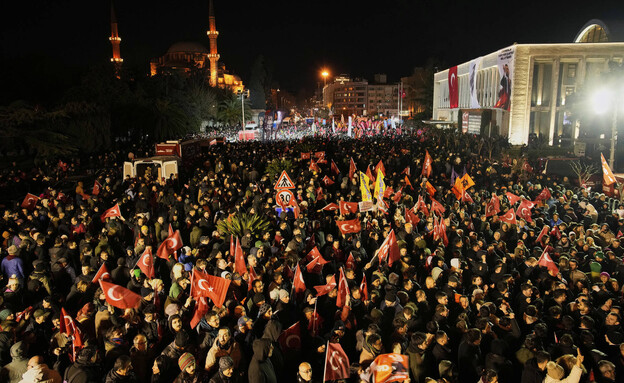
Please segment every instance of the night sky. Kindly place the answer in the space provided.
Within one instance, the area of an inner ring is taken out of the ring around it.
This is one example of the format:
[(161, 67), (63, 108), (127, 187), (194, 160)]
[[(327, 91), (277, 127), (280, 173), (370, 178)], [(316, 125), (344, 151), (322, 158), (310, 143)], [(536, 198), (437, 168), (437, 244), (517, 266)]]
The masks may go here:
[[(617, 32), (624, 21), (624, 1), (473, 1), (425, 0), (346, 1), (334, 0), (246, 1), (214, 0), (219, 34), (218, 46), (221, 59), (230, 70), (248, 80), (252, 62), (261, 53), (273, 63), (275, 78), (281, 87), (295, 93), (302, 88), (313, 90), (322, 67), (327, 66), (332, 74), (344, 73), (371, 79), (374, 73), (388, 73), (390, 82), (409, 74), (414, 66), (424, 65), (430, 57), (446, 66), (454, 65), (514, 43), (571, 42), (581, 27), (591, 18), (601, 18)], [(110, 59), (110, 2), (99, 0), (35, 0), (31, 1), (3, 1), (0, 7), (0, 80), (4, 101), (12, 96), (37, 99), (36, 94), (59, 91), (77, 81), (86, 68)], [(169, 46), (178, 41), (197, 41), (208, 47), (208, 0), (171, 0), (167, 1), (117, 0), (115, 6), (122, 41), (121, 48), (124, 64), (141, 73), (148, 73), (150, 58), (162, 56)]]

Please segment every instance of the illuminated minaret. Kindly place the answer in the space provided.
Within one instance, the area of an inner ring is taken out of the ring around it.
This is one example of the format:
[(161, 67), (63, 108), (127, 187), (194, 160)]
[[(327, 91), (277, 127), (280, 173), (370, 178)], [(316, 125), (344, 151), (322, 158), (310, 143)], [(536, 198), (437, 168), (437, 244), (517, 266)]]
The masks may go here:
[(220, 56), (217, 52), (217, 38), (219, 33), (216, 29), (215, 17), (214, 12), (213, 4), (213, 0), (210, 0), (209, 5), (209, 30), (207, 34), (209, 38), (210, 46), (210, 52), (208, 56), (210, 63), (210, 84), (213, 88), (218, 86), (218, 61)]
[(121, 39), (118, 32), (117, 22), (113, 5), (111, 1), (111, 35), (109, 39), (112, 45), (112, 52), (113, 54), (111, 60), (115, 65), (115, 66), (118, 71), (123, 61), (121, 57), (120, 50), (120, 45)]

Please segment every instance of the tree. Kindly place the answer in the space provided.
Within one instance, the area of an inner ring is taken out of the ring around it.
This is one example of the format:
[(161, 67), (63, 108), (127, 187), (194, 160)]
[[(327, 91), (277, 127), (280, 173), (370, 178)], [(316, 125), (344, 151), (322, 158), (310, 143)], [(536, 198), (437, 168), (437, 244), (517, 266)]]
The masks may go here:
[[(240, 96), (236, 96), (231, 93), (231, 96), (222, 101), (220, 105), (219, 112), (219, 120), (227, 125), (233, 125), (241, 123), (242, 106), (241, 105)], [(245, 121), (251, 119), (251, 106), (248, 100), (245, 100)]]
[(592, 164), (585, 163), (580, 161), (571, 161), (570, 165), (573, 171), (577, 176), (580, 186), (586, 185), (587, 181), (595, 174), (600, 170), (596, 165)]

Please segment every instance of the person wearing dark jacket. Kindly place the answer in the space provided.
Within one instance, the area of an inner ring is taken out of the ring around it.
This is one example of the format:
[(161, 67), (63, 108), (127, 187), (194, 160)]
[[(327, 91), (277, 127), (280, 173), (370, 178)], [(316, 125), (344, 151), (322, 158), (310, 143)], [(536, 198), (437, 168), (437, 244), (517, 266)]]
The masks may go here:
[(22, 379), (22, 375), (27, 371), (28, 361), (27, 353), (28, 351), (28, 345), (21, 340), (10, 347), (10, 354), (12, 358), (12, 361), (0, 369), (0, 382), (5, 383), (17, 383)]
[(272, 342), (268, 339), (256, 339), (253, 344), (253, 348), (254, 354), (250, 363), (248, 371), (248, 383), (277, 383), (276, 375), (272, 364), (269, 358), (272, 356), (273, 347)]
[(64, 377), (64, 381), (68, 383), (97, 383), (101, 381), (101, 372), (98, 364), (97, 363), (97, 348), (88, 346), (83, 348), (78, 355), (76, 362), (74, 363), (65, 370)]
[(550, 359), (550, 355), (546, 352), (542, 351), (538, 351), (535, 357), (530, 359), (526, 362), (522, 371), (521, 383), (541, 383), (544, 379), (546, 375), (546, 366)]
[(473, 328), (468, 330), (465, 335), (465, 339), (460, 344), (458, 350), (458, 366), (460, 381), (475, 382), (479, 379), (482, 366), (482, 358), (480, 346), (481, 340), (481, 331)]
[(105, 383), (138, 383), (135, 375), (132, 370), (132, 361), (129, 355), (122, 355), (117, 358), (113, 367), (106, 376)]
[(228, 356), (224, 356), (219, 359), (219, 371), (210, 379), (209, 383), (230, 383), (234, 381), (234, 362), (232, 358)]

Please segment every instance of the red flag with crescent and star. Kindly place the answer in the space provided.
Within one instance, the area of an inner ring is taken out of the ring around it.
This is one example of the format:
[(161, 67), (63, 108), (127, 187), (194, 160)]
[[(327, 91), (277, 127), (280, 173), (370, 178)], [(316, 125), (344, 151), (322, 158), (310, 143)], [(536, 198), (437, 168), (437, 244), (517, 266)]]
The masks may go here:
[(334, 211), (339, 209), (339, 206), (335, 203), (329, 203), (329, 204), (322, 208), (321, 210), (326, 211)]
[(342, 215), (346, 215), (350, 213), (357, 213), (359, 210), (359, 206), (357, 202), (353, 202), (339, 201), (339, 207), (341, 216)]
[(121, 309), (132, 308), (138, 308), (140, 304), (141, 300), (141, 296), (137, 294), (130, 290), (118, 285), (100, 279), (99, 282), (102, 289), (105, 295), (107, 302), (113, 306)]
[(547, 251), (544, 251), (540, 257), (538, 264), (541, 266), (548, 268), (549, 271), (553, 272), (556, 276), (559, 272), (559, 270), (555, 263), (549, 255)]
[(507, 192), (506, 195), (511, 205), (513, 205), (518, 201), (520, 200), (520, 197), (510, 192)]
[(92, 281), (92, 283), (96, 283), (101, 279), (106, 281), (110, 281), (111, 277), (109, 272), (105, 264), (106, 263), (103, 263), (94, 277)]
[(144, 274), (150, 279), (155, 277), (155, 273), (154, 260), (152, 253), (151, 246), (148, 246), (143, 253), (139, 259), (137, 265)]
[(282, 332), (278, 338), (278, 341), (281, 346), (282, 350), (286, 352), (291, 351), (297, 351), (301, 350), (301, 326), (299, 321), (290, 327)]
[(395, 234), (392, 229), (380, 247), (378, 253), (379, 261), (380, 263), (386, 259), (390, 268), (394, 262), (400, 258), (400, 254)]
[(492, 197), (486, 206), (486, 217), (490, 217), (496, 215), (501, 212), (500, 211), (500, 202), (498, 198), (494, 193)]
[(76, 325), (74, 320), (67, 312), (64, 308), (61, 308), (61, 320), (59, 326), (59, 331), (65, 335), (72, 340), (72, 353), (71, 357), (74, 361), (76, 358), (76, 351), (80, 350), (84, 345), (81, 334), (80, 329)]
[(350, 374), (349, 370), (350, 364), (348, 357), (339, 343), (332, 343), (328, 342), (326, 349), (325, 369), (323, 381), (345, 379), (349, 378)]
[(183, 247), (182, 239), (181, 238), (180, 231), (176, 230), (173, 235), (168, 237), (162, 242), (157, 251), (157, 257), (164, 259), (168, 259), (171, 254)]
[(345, 263), (345, 267), (348, 269), (354, 270), (356, 267), (356, 263), (352, 252), (350, 252), (348, 257)]
[(430, 175), (432, 171), (432, 162), (433, 162), (432, 158), (426, 149), (426, 153), (425, 158), (423, 163), (423, 167), (421, 175), (423, 175), (426, 177), (430, 177)]
[(293, 283), (295, 294), (299, 294), (305, 292), (306, 288), (306, 287), (302, 274), (299, 264), (298, 263), (295, 270), (295, 274), (293, 279)]
[(429, 210), (426, 205), (422, 196), (423, 195), (419, 195), (417, 202), (413, 210), (416, 211), (420, 211), (426, 216), (428, 216), (430, 214)]
[(92, 194), (98, 196), (100, 192), (102, 186), (101, 185), (97, 180), (95, 180), (94, 185), (92, 190)]
[(361, 230), (361, 225), (360, 221), (358, 218), (351, 220), (340, 221), (336, 221), (336, 223), (341, 233), (344, 235), (351, 233), (359, 233)]
[(309, 169), (310, 171), (314, 171), (318, 173), (320, 173), (321, 170), (320, 169), (316, 162), (315, 163), (313, 159), (310, 159), (310, 164)]
[(344, 272), (342, 268), (341, 268), (339, 273), (338, 292), (336, 300), (336, 307), (343, 307), (346, 303), (346, 299), (349, 294), (349, 288), (347, 280)]
[(448, 74), (448, 78), (449, 100), (449, 108), (458, 108), (459, 90), (457, 71), (457, 66), (454, 66), (449, 69)]
[(332, 158), (331, 163), (331, 170), (334, 174), (338, 175), (340, 172), (340, 171), (335, 163)]
[(251, 291), (253, 287), (253, 282), (258, 279), (259, 279), (253, 267), (249, 267), (248, 270), (249, 270), (248, 279), (248, 291)]
[(407, 177), (411, 176), (411, 173), (410, 166), (407, 166), (401, 173), (401, 175), (406, 174)]
[(334, 184), (335, 182), (330, 178), (326, 175), (322, 180), (325, 186), (329, 186)]
[(317, 296), (321, 296), (329, 293), (329, 291), (333, 290), (337, 285), (336, 281), (335, 276), (332, 276), (332, 278), (329, 282), (324, 285), (314, 286), (314, 288), (317, 292)]
[(240, 242), (238, 238), (236, 238), (236, 242), (234, 254), (235, 254), (235, 272), (239, 274), (241, 276), (243, 276), (247, 270), (247, 267), (245, 262), (243, 250), (241, 246)]
[(102, 222), (105, 222), (106, 218), (119, 217), (121, 217), (121, 213), (120, 208), (118, 204), (115, 204), (114, 206), (104, 212), (100, 217)]
[(544, 225), (544, 226), (540, 232), (536, 240), (536, 242), (541, 244), (543, 237), (548, 234), (550, 230), (550, 226), (546, 225)]
[(524, 199), (523, 199), (521, 203), (519, 205), (516, 212), (516, 216), (525, 220), (526, 222), (531, 223), (532, 221), (531, 214), (531, 210), (535, 205), (534, 203), (528, 200)]
[(30, 193), (27, 193), (27, 194), (21, 205), (21, 207), (29, 210), (33, 210), (36, 206), (37, 201), (38, 203), (39, 197), (36, 196)]
[(432, 202), (431, 203), (431, 208), (432, 212), (437, 213), (441, 216), (443, 215), (446, 210), (443, 205), (436, 200), (432, 198), (431, 197)]
[(194, 310), (194, 314), (190, 322), (191, 328), (194, 329), (201, 320), (209, 311), (209, 306), (206, 297), (195, 297), (196, 302)]
[(546, 201), (552, 197), (550, 192), (548, 188), (544, 187), (544, 188), (540, 194), (534, 199), (537, 201), (542, 201), (542, 200)]
[(349, 175), (349, 179), (353, 178), (354, 174), (357, 172), (357, 168), (355, 163), (351, 157), (350, 159), (350, 164)]
[(612, 171), (603, 154), (601, 152), (601, 159), (603, 175), (603, 184), (607, 186), (616, 183), (616, 179)]
[(385, 167), (381, 159), (376, 166), (375, 165), (374, 171), (376, 175), (379, 170), (381, 171), (385, 178), (386, 174)]
[(513, 208), (510, 208), (503, 216), (499, 216), (500, 221), (510, 224), (517, 224), (517, 221), (515, 213)]
[(206, 297), (211, 299), (217, 307), (222, 307), (231, 281), (228, 279), (210, 275), (194, 268), (191, 279), (192, 293), (192, 297)]
[(322, 266), (327, 263), (329, 263), (321, 256), (317, 256), (312, 259), (306, 266), (306, 268), (307, 272), (311, 273), (320, 274), (322, 270)]
[(366, 275), (364, 274), (361, 282), (359, 288), (361, 294), (364, 302), (369, 300), (368, 288), (367, 286)]
[(406, 222), (411, 224), (414, 226), (415, 226), (420, 222), (420, 218), (410, 209), (405, 208), (405, 218)]

